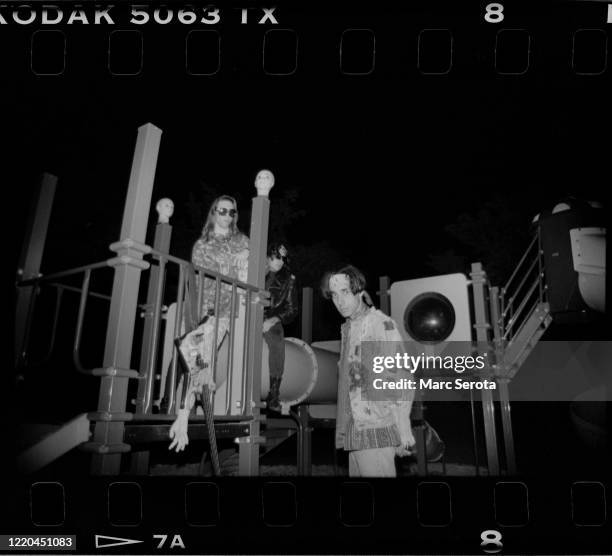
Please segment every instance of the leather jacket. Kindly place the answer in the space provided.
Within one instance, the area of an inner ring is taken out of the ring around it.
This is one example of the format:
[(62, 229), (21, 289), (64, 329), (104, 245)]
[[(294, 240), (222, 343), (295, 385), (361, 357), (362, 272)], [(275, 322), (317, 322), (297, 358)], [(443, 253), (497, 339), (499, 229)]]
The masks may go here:
[(298, 305), (296, 283), (295, 276), (283, 267), (279, 272), (268, 272), (266, 276), (265, 289), (270, 292), (270, 306), (264, 308), (264, 314), (265, 318), (278, 317), (283, 325), (291, 323), (297, 315), (298, 311)]

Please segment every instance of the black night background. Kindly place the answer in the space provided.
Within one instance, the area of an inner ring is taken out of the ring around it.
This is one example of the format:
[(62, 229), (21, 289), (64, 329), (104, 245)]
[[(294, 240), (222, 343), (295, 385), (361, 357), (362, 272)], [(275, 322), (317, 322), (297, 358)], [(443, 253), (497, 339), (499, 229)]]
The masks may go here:
[[(19, 123), (12, 140), (21, 163), (15, 189), (23, 194), (36, 183), (37, 174), (44, 170), (60, 176), (44, 264), (47, 272), (106, 258), (108, 244), (117, 237), (137, 126), (149, 121), (164, 130), (153, 199), (169, 196), (176, 204), (172, 252), (187, 258), (199, 232), (209, 200), (223, 192), (239, 198), (242, 229), (247, 233), (254, 175), (261, 167), (273, 170), (277, 182), (272, 194), (271, 235), (288, 241), (293, 249), (293, 268), (304, 285), (315, 285), (324, 269), (340, 261), (350, 261), (364, 269), (374, 290), (379, 276), (388, 275), (394, 280), (465, 270), (472, 261), (482, 261), (492, 280), (501, 285), (527, 245), (532, 217), (567, 195), (600, 200), (609, 151), (601, 133), (609, 127), (610, 113), (605, 107), (608, 92), (601, 79), (564, 75), (562, 54), (535, 44), (532, 65), (545, 65), (552, 78), (535, 72), (524, 76), (489, 76), (479, 79), (465, 71), (447, 76), (419, 76), (383, 37), (376, 46), (376, 72), (368, 76), (342, 76), (334, 66), (333, 47), (340, 33), (330, 24), (316, 41), (307, 35), (300, 43), (298, 72), (291, 76), (267, 76), (258, 70), (262, 53), (246, 46), (260, 42), (264, 31), (247, 29), (225, 30), (220, 73), (211, 77), (189, 76), (177, 61), (183, 48), (181, 29), (148, 27), (142, 76), (104, 76), (105, 42), (77, 28), (75, 39), (92, 47), (69, 50), (66, 72), (62, 79), (29, 75), (18, 81), (17, 97), (9, 118)], [(467, 35), (463, 44), (456, 39), (456, 66), (472, 62)], [(415, 37), (406, 32), (404, 59)]]
[[(171, 254), (188, 260), (211, 201), (222, 193), (238, 198), (240, 230), (248, 234), (255, 175), (262, 167), (273, 171), (277, 182), (271, 192), (270, 237), (288, 243), (292, 270), (301, 286), (315, 287), (313, 340), (337, 339), (341, 320), (333, 306), (316, 292), (322, 273), (347, 261), (364, 270), (374, 302), (380, 275), (397, 281), (469, 270), (472, 262), (481, 262), (492, 283), (503, 286), (532, 238), (532, 218), (570, 196), (603, 203), (609, 181), (610, 145), (606, 135), (612, 127), (608, 76), (575, 76), (569, 63), (573, 25), (570, 8), (559, 5), (558, 26), (548, 25), (545, 10), (531, 16), (531, 69), (523, 75), (497, 75), (493, 69), (495, 30), (473, 16), (478, 10), (453, 7), (437, 20), (424, 8), (355, 12), (351, 19), (328, 10), (323, 18), (314, 10), (290, 12), (279, 5), (280, 27), (293, 28), (299, 33), (297, 72), (287, 76), (266, 75), (262, 69), (262, 41), (268, 26), (222, 24), (214, 28), (222, 35), (220, 69), (214, 76), (190, 76), (185, 69), (185, 25), (144, 25), (143, 72), (134, 76), (111, 75), (107, 69), (109, 29), (76, 26), (68, 30), (66, 69), (62, 76), (36, 76), (28, 70), (30, 29), (12, 27), (0, 36), (0, 50), (14, 49), (0, 78), (4, 109), (3, 134), (11, 143), (9, 162), (16, 167), (10, 185), (12, 226), (7, 234), (15, 250), (4, 269), (10, 276), (16, 268), (29, 203), (42, 171), (59, 176), (42, 267), (43, 274), (109, 259), (109, 244), (118, 240), (137, 128), (150, 121), (163, 131), (155, 179), (147, 241), (152, 241), (156, 220), (155, 201), (166, 196), (175, 202)], [(545, 474), (555, 460), (566, 471), (604, 468), (605, 461), (586, 461), (562, 428), (516, 445), (530, 472)], [(338, 46), (344, 28), (370, 28), (377, 32), (375, 68), (370, 75), (350, 76), (340, 73)], [(448, 75), (422, 75), (417, 68), (417, 39), (420, 28), (449, 28), (453, 33), (453, 68)], [(88, 403), (95, 402), (95, 391), (83, 377), (40, 377), (44, 384), (59, 380), (67, 389), (54, 401), (39, 392), (29, 402), (40, 411), (61, 411), (75, 402), (74, 391), (88, 391)], [(610, 340), (610, 330), (602, 319), (587, 325), (563, 327), (552, 324), (543, 339)], [(84, 337), (85, 362), (93, 366), (100, 358), (104, 325), (95, 330)], [(515, 415), (517, 439), (539, 417), (537, 406)], [(452, 437), (454, 423), (445, 423), (449, 445), (460, 453), (463, 440)], [(548, 416), (567, 420), (567, 407), (549, 405)], [(520, 13), (508, 17), (507, 27), (521, 27)], [(299, 318), (286, 334), (300, 337)], [(112, 277), (101, 279), (94, 286), (108, 290)]]

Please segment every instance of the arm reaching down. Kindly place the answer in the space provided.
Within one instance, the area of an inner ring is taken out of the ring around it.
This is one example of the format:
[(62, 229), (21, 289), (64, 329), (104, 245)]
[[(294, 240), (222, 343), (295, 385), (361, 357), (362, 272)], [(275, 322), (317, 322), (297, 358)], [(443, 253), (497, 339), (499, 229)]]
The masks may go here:
[(199, 354), (190, 353), (189, 357), (185, 357), (183, 343), (185, 342), (185, 338), (179, 348), (180, 356), (190, 371), (184, 373), (182, 380), (181, 397), (181, 403), (176, 418), (169, 431), (169, 436), (172, 441), (168, 449), (170, 450), (175, 449), (177, 452), (182, 451), (189, 442), (188, 435), (188, 421), (191, 410), (195, 402), (195, 395), (202, 390), (203, 381), (204, 377), (202, 376), (204, 369), (193, 365), (197, 359)]
[[(209, 318), (181, 340), (179, 346), (181, 365), (186, 371), (183, 376), (183, 381), (188, 381), (182, 385), (184, 394), (181, 398), (181, 406), (177, 413), (177, 417), (170, 429), (169, 435), (172, 440), (169, 449), (183, 450), (188, 443), (188, 421), (190, 412), (195, 402), (196, 395), (202, 392), (204, 384), (208, 386), (210, 391), (214, 391), (215, 385), (213, 377), (212, 360), (212, 346), (217, 346), (219, 342), (214, 343), (214, 333), (216, 318)], [(227, 319), (219, 318), (218, 323), (218, 338), (222, 339), (227, 329)]]

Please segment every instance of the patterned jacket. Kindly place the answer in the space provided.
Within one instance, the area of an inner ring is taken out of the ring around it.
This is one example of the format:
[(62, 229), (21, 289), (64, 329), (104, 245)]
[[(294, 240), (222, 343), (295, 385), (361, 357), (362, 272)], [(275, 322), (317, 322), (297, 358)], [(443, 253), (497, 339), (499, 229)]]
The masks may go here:
[[(192, 263), (197, 267), (218, 272), (226, 276), (246, 282), (248, 266), (248, 253), (249, 241), (247, 236), (239, 232), (231, 236), (212, 235), (207, 242), (202, 237), (195, 242), (192, 252)], [(207, 277), (204, 281), (204, 287), (200, 311), (200, 319), (215, 307), (215, 279)], [(232, 288), (230, 284), (221, 283), (219, 306), (219, 317), (228, 317), (230, 309)], [(238, 298), (236, 298), (236, 308), (238, 305)]]
[(388, 447), (415, 443), (411, 428), (410, 417), (414, 391), (403, 391), (403, 400), (391, 399), (376, 401), (361, 398), (367, 386), (364, 381), (373, 377), (362, 364), (361, 342), (380, 342), (380, 355), (394, 355), (402, 339), (395, 323), (391, 318), (375, 308), (366, 308), (352, 319), (347, 319), (341, 330), (341, 351), (339, 363), (338, 400), (336, 427), (336, 447), (351, 450)]
[(282, 268), (279, 272), (268, 272), (266, 276), (265, 289), (270, 292), (270, 306), (264, 308), (264, 312), (265, 318), (278, 317), (283, 325), (290, 324), (295, 318), (298, 312), (298, 303), (295, 276), (289, 272), (286, 268)]

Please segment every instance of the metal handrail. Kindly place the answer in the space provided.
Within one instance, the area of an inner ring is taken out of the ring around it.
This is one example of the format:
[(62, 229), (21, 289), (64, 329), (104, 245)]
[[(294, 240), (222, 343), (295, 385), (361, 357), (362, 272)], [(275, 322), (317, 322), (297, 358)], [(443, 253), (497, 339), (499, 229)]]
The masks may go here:
[(539, 261), (539, 257), (536, 257), (532, 262), (531, 264), (525, 273), (522, 279), (516, 288), (516, 292), (517, 293), (520, 292), (523, 286), (527, 281), (529, 277), (538, 263)]
[[(246, 299), (246, 320), (243, 337), (245, 352), (242, 362), (242, 368), (240, 390), (242, 401), (241, 413), (245, 414), (249, 412), (249, 405), (246, 400), (247, 388), (250, 378), (250, 361), (248, 355), (251, 333), (249, 319), (253, 295), (258, 296), (264, 289), (225, 275), (219, 272), (195, 265), (191, 262), (151, 248), (145, 255), (151, 256), (159, 262), (160, 271), (152, 307), (145, 303), (138, 304), (139, 308), (153, 313), (152, 335), (147, 347), (149, 355), (143, 378), (147, 381), (143, 403), (144, 414), (150, 412), (152, 404), (154, 380), (158, 363), (158, 350), (164, 292), (164, 280), (167, 270), (167, 263), (173, 263), (179, 266), (177, 300), (177, 317), (175, 323), (174, 337), (180, 337), (184, 310), (186, 268), (192, 267), (200, 278), (197, 291), (198, 309), (200, 308), (206, 279), (212, 279), (215, 283), (215, 314), (219, 315), (219, 309), (222, 289), (231, 288), (231, 300), (230, 315), (234, 316), (239, 297), (244, 295)], [(79, 303), (76, 327), (72, 348), (72, 359), (77, 372), (93, 376), (94, 369), (86, 369), (83, 364), (80, 351), (82, 342), (88, 299), (93, 297), (110, 301), (112, 297), (99, 292), (90, 291), (92, 271), (102, 268), (110, 268), (109, 260), (106, 260), (16, 282), (17, 287), (36, 287), (37, 291), (42, 284), (57, 288), (57, 297), (49, 346), (42, 361), (48, 361), (55, 348), (60, 310), (66, 306), (61, 304), (64, 291), (79, 293)], [(227, 415), (231, 413), (230, 403), (234, 377), (231, 371), (234, 361), (235, 322), (231, 317), (229, 333), (229, 351), (225, 406)], [(83, 274), (81, 287), (56, 282), (60, 278), (74, 276)], [(177, 403), (175, 388), (171, 386), (167, 394), (169, 403), (166, 410), (169, 414), (174, 411)], [(170, 385), (175, 385), (177, 373), (176, 357), (173, 357), (169, 373)], [(212, 352), (213, 369), (216, 374), (217, 356), (217, 349)], [(216, 340), (219, 330), (219, 321), (216, 320), (214, 330)], [(31, 314), (29, 320), (34, 319)]]
[(529, 300), (538, 286), (540, 281), (540, 277), (538, 276), (529, 289), (523, 300), (516, 311), (513, 316), (508, 322), (505, 326), (505, 331), (502, 337), (503, 340), (509, 340), (508, 336), (516, 322), (519, 316), (522, 312), (527, 304)]
[(538, 261), (538, 275), (540, 279), (539, 296), (539, 300), (543, 302), (544, 298), (546, 289), (544, 285), (544, 274), (543, 253), (542, 245), (541, 236), (538, 229), (537, 237), (538, 239), (538, 253), (537, 257)]
[(532, 272), (539, 261), (539, 257), (536, 257), (528, 268), (518, 286), (516, 287), (514, 295), (508, 300), (508, 305), (500, 317), (505, 318), (507, 312), (512, 306), (512, 304), (516, 298)]
[(512, 274), (506, 283), (502, 288), (502, 291), (507, 291), (511, 283), (515, 277), (518, 273), (523, 263), (527, 257), (534, 244), (538, 241), (539, 235), (540, 234), (536, 234), (525, 251), (523, 255)]
[[(77, 293), (81, 293), (81, 288), (64, 284), (58, 283), (51, 283), (47, 285), (60, 289)], [(112, 299), (110, 295), (103, 294), (98, 292), (93, 292), (91, 291), (87, 294), (91, 297), (102, 299), (109, 301)]]
[[(538, 289), (538, 298), (535, 305), (540, 302), (544, 301), (546, 289), (544, 283), (544, 276), (540, 233), (537, 231), (506, 284), (500, 291), (499, 295), (500, 307), (499, 325), (502, 340), (510, 341), (513, 335), (512, 329), (515, 328), (521, 314), (536, 288)], [(509, 296), (509, 286), (515, 279), (519, 272), (523, 271), (524, 264), (530, 254), (536, 246), (534, 257), (527, 269), (523, 272), (523, 276), (517, 286), (513, 287), (513, 293)], [(520, 296), (522, 300), (517, 309), (516, 302), (519, 296), (525, 285), (537, 268), (537, 275), (534, 282), (524, 296)]]
[[(82, 364), (80, 354), (80, 348), (82, 337), (84, 320), (88, 298), (93, 297), (110, 301), (111, 296), (96, 292), (89, 291), (92, 271), (103, 268), (110, 268), (109, 261), (105, 261), (77, 267), (16, 282), (16, 287), (26, 287), (37, 286), (36, 294), (38, 295), (40, 286), (45, 285), (56, 288), (58, 292), (49, 347), (44, 357), (35, 365), (40, 365), (49, 360), (55, 347), (57, 327), (63, 291), (80, 293), (78, 314), (72, 353), (73, 362), (78, 372), (90, 375), (94, 369), (86, 369)], [(51, 281), (70, 276), (75, 276), (83, 273), (82, 287), (78, 287)], [(33, 314), (28, 314), (28, 328), (33, 318)], [(139, 304), (139, 308), (144, 308), (145, 304)], [(27, 343), (24, 352), (28, 351)]]
[(102, 262), (94, 263), (74, 268), (54, 273), (48, 275), (44, 275), (19, 281), (16, 284), (17, 287), (29, 286), (39, 284), (40, 282), (44, 282), (71, 275), (79, 274), (86, 271), (101, 268), (110, 267), (107, 260)]
[(143, 409), (145, 414), (150, 412), (152, 403), (154, 379), (155, 370), (157, 366), (160, 324), (162, 311), (162, 303), (165, 266), (166, 262), (162, 259), (160, 262), (155, 294), (155, 298), (153, 310), (153, 318), (151, 335), (149, 344), (147, 348), (149, 351), (149, 358), (146, 373), (146, 386)]
[(155, 249), (151, 249), (150, 254), (154, 255), (158, 258), (184, 266), (192, 266), (195, 270), (205, 274), (205, 276), (220, 280), (225, 283), (230, 284), (234, 284), (243, 289), (257, 292), (264, 290), (256, 286), (225, 275), (219, 272), (196, 265), (186, 260), (162, 252)]
[[(108, 261), (103, 261), (45, 275), (41, 275), (16, 282), (16, 287), (36, 287), (34, 296), (38, 296), (40, 292), (40, 286), (45, 283), (57, 289), (56, 307), (54, 313), (53, 324), (49, 346), (44, 357), (35, 364), (26, 364), (25, 367), (37, 366), (41, 365), (49, 360), (53, 352), (55, 346), (57, 326), (63, 291), (74, 291), (81, 292), (81, 297), (80, 306), (83, 305), (83, 297), (82, 290), (65, 284), (61, 284), (50, 282), (52, 280), (63, 277), (77, 275), (84, 272), (88, 276), (95, 269), (109, 267)], [(34, 312), (34, 303), (32, 303), (28, 312), (26, 330), (27, 330), (26, 339), (21, 357), (21, 361), (25, 363), (29, 349), (29, 341), (30, 329)], [(104, 297), (102, 294), (91, 292), (87, 294), (96, 297)], [(87, 290), (89, 286), (89, 277), (87, 280)]]
[[(516, 330), (514, 334), (512, 340), (508, 341), (509, 346), (511, 344), (513, 339), (519, 335), (527, 323), (529, 319), (524, 319), (521, 324)], [(536, 310), (536, 309), (539, 304), (539, 300), (537, 298), (532, 304), (527, 314), (531, 314), (532, 312)]]
[[(250, 338), (250, 332), (248, 328), (248, 320), (250, 312), (250, 304), (254, 294), (260, 294), (264, 289), (195, 264), (152, 248), (148, 251), (147, 255), (151, 255), (157, 259), (177, 264), (183, 274), (185, 269), (192, 267), (196, 272), (198, 278), (197, 285), (197, 303), (198, 311), (201, 307), (204, 294), (206, 280), (214, 281), (215, 285), (214, 306), (213, 311), (215, 315), (219, 315), (219, 307), (222, 289), (231, 287), (231, 300), (230, 315), (234, 316), (236, 305), (236, 297), (243, 294), (238, 293), (238, 289), (242, 290), (247, 300), (246, 314), (247, 324), (245, 328), (244, 340), (245, 350)], [(233, 350), (234, 344), (235, 326), (234, 319), (230, 317), (228, 371), (227, 375), (225, 408), (227, 415), (231, 413), (230, 401), (233, 387), (233, 376), (230, 370), (233, 364), (234, 358)], [(246, 411), (248, 404), (245, 403), (248, 370), (247, 357), (244, 357), (240, 389), (243, 401), (242, 411)], [(180, 333), (177, 327), (183, 320), (184, 304), (177, 304), (174, 338), (178, 337)], [(211, 365), (216, 379), (217, 367), (217, 350), (213, 350)], [(168, 413), (172, 411), (173, 403), (176, 403), (175, 392), (169, 393)], [(218, 344), (219, 322), (216, 318), (213, 333)], [(176, 373), (169, 377), (169, 385), (175, 384), (176, 379)], [(154, 375), (154, 368), (149, 368), (147, 375), (151, 377)], [(173, 354), (176, 355), (177, 346), (173, 345)], [(177, 357), (173, 357), (173, 368)], [(180, 296), (184, 296), (184, 287)], [(179, 281), (185, 280), (184, 275)]]
[[(55, 348), (59, 318), (59, 314), (62, 308), (63, 292), (67, 291), (81, 294), (79, 302), (79, 315), (77, 319), (77, 328), (73, 345), (73, 360), (79, 372), (90, 372), (81, 367), (79, 350), (82, 332), (82, 326), (88, 297), (93, 297), (109, 301), (112, 297), (101, 293), (89, 291), (89, 284), (92, 270), (110, 267), (106, 262), (99, 262), (70, 269), (17, 282), (16, 287), (36, 287), (35, 296), (40, 295), (40, 287), (43, 285), (56, 288), (57, 293), (49, 344), (44, 356), (35, 363), (27, 363), (25, 367), (34, 367), (42, 365), (50, 360)], [(83, 287), (77, 287), (66, 284), (50, 281), (62, 277), (78, 275), (84, 273)], [(29, 349), (29, 333), (21, 360), (25, 361)], [(27, 328), (30, 329), (33, 313), (34, 304), (32, 304), (27, 318), (28, 322)]]
[[(160, 264), (165, 261), (175, 264), (179, 266), (179, 290), (177, 294), (177, 307), (173, 337), (180, 337), (184, 314), (184, 306), (186, 293), (185, 282), (187, 276), (186, 271), (190, 266), (196, 271), (197, 281), (197, 307), (198, 313), (201, 309), (204, 293), (206, 279), (214, 283), (214, 300), (213, 313), (219, 317), (220, 311), (221, 294), (226, 288), (231, 289), (230, 308), (229, 316), (235, 317), (237, 298), (245, 295), (246, 307), (244, 338), (245, 354), (247, 350), (251, 335), (248, 322), (253, 296), (258, 296), (264, 289), (192, 263), (183, 259), (161, 252), (152, 248), (147, 254), (160, 260)], [(234, 361), (235, 319), (230, 317), (229, 328), (229, 350), (225, 402), (225, 414), (231, 414), (230, 400), (234, 385), (232, 369)], [(166, 407), (166, 413), (172, 413), (177, 401), (174, 387), (177, 378), (176, 361), (176, 355), (177, 345), (172, 345), (173, 356), (167, 384), (171, 386), (167, 396), (168, 403)], [(242, 362), (242, 368), (240, 389), (242, 400), (242, 413), (248, 412), (249, 407), (246, 401), (246, 392), (249, 376), (248, 356), (244, 355)], [(213, 343), (217, 343), (217, 349), (212, 350), (211, 365), (215, 379), (217, 374), (218, 354), (219, 319), (215, 319), (213, 330)], [(153, 360), (149, 357), (149, 365), (146, 371), (146, 379), (152, 381), (155, 375), (155, 368)], [(204, 315), (199, 315), (199, 320)]]
[(79, 310), (77, 319), (77, 323), (73, 348), (73, 361), (75, 366), (78, 371), (84, 374), (91, 374), (91, 370), (85, 369), (81, 363), (80, 354), (80, 345), (82, 336), (82, 332), (87, 300), (87, 294), (89, 287), (91, 273), (91, 269), (87, 269), (84, 274), (83, 282), (79, 304)]

